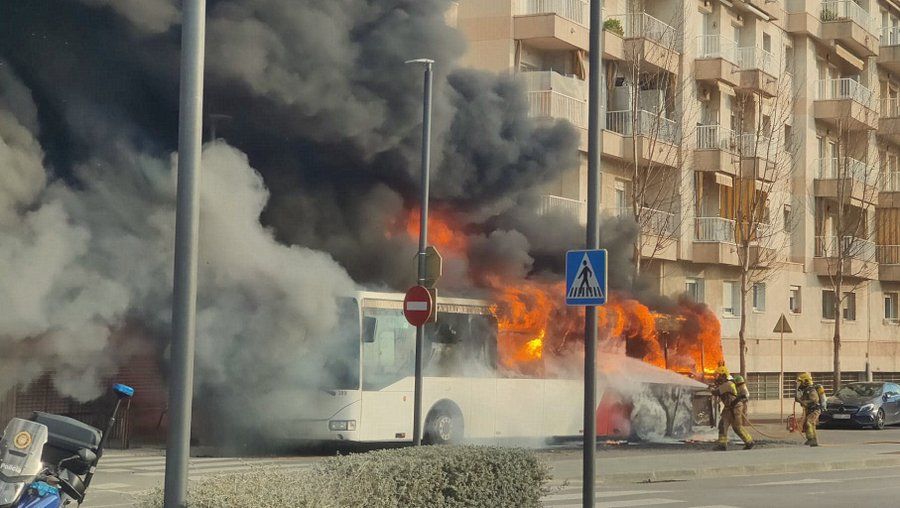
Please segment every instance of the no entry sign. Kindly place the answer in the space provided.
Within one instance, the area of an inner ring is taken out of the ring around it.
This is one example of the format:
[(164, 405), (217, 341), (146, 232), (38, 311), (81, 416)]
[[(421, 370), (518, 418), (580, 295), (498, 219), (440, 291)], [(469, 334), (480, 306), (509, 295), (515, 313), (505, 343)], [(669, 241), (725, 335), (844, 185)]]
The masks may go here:
[(407, 291), (404, 301), (404, 314), (409, 323), (418, 327), (423, 325), (428, 322), (432, 314), (434, 308), (434, 304), (431, 294), (427, 288), (423, 286), (414, 286)]

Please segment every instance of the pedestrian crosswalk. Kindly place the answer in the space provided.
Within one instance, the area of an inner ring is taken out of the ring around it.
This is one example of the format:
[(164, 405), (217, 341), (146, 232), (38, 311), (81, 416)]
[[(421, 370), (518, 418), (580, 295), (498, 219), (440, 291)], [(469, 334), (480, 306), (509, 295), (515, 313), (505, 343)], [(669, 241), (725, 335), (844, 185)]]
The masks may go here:
[[(192, 480), (221, 474), (245, 471), (258, 466), (276, 466), (286, 471), (296, 471), (310, 468), (316, 459), (297, 458), (209, 458), (190, 458), (189, 463), (189, 476)], [(98, 474), (121, 475), (121, 474), (152, 477), (165, 475), (165, 457), (161, 455), (137, 456), (131, 456), (104, 456), (98, 467)]]
[[(677, 495), (671, 491), (659, 490), (608, 490), (598, 489), (595, 495), (594, 508), (627, 508), (675, 506), (689, 508), (737, 508), (732, 506), (723, 505), (707, 506), (694, 506), (680, 499), (676, 499)], [(580, 485), (574, 486), (558, 487), (553, 492), (542, 499), (543, 506), (550, 508), (574, 508), (583, 506)]]

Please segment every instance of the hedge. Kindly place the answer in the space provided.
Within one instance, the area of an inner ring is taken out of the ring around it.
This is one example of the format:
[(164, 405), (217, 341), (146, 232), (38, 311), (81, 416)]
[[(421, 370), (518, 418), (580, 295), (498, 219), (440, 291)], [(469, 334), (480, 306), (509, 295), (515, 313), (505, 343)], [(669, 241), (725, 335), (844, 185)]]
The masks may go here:
[[(226, 474), (190, 483), (187, 505), (193, 508), (248, 507), (363, 507), (539, 507), (541, 497), (548, 493), (549, 467), (530, 450), (509, 448), (463, 446), (429, 446), (425, 447), (384, 450), (325, 459), (307, 470), (287, 472), (277, 467), (256, 467), (247, 472)], [(142, 499), (141, 506), (148, 508), (162, 507), (162, 490), (155, 490)]]

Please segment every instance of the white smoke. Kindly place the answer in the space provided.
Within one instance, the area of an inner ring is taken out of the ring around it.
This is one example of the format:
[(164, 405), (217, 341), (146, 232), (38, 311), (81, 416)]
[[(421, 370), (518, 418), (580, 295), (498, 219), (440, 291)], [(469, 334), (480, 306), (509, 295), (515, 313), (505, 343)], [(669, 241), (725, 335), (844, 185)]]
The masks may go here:
[(80, 0), (86, 4), (92, 6), (105, 6), (112, 9), (125, 18), (137, 28), (142, 31), (151, 34), (165, 32), (180, 20), (180, 11), (176, 6), (174, 0)]
[[(0, 393), (45, 371), (55, 371), (58, 391), (85, 401), (100, 394), (99, 380), (113, 373), (128, 348), (127, 320), (135, 318), (155, 332), (162, 345), (168, 337), (174, 234), (175, 158), (161, 159), (145, 154), (123, 141), (111, 138), (107, 154), (75, 168), (81, 188), (47, 179), (33, 104), (26, 89), (8, 73), (0, 73), (0, 264), (4, 282), (0, 287), (0, 347), (6, 353), (0, 360)], [(201, 206), (201, 265), (198, 310), (198, 362), (200, 383), (220, 383), (235, 379), (250, 380), (266, 371), (303, 368), (300, 362), (305, 346), (327, 334), (336, 321), (335, 297), (355, 288), (343, 269), (326, 254), (276, 243), (270, 231), (260, 225), (259, 216), (268, 200), (268, 191), (243, 154), (221, 142), (204, 149)]]

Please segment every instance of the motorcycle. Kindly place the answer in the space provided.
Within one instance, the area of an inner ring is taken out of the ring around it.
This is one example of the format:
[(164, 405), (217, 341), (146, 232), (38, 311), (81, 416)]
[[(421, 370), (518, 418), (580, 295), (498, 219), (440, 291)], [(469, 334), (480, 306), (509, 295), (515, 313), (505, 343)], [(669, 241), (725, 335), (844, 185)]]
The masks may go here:
[(58, 508), (71, 505), (79, 506), (83, 501), (116, 420), (122, 401), (134, 396), (134, 388), (121, 384), (114, 384), (113, 391), (117, 397), (114, 410), (103, 433), (98, 429), (68, 417), (40, 412), (33, 413), (30, 419), (13, 418), (6, 427), (0, 442), (0, 508)]

